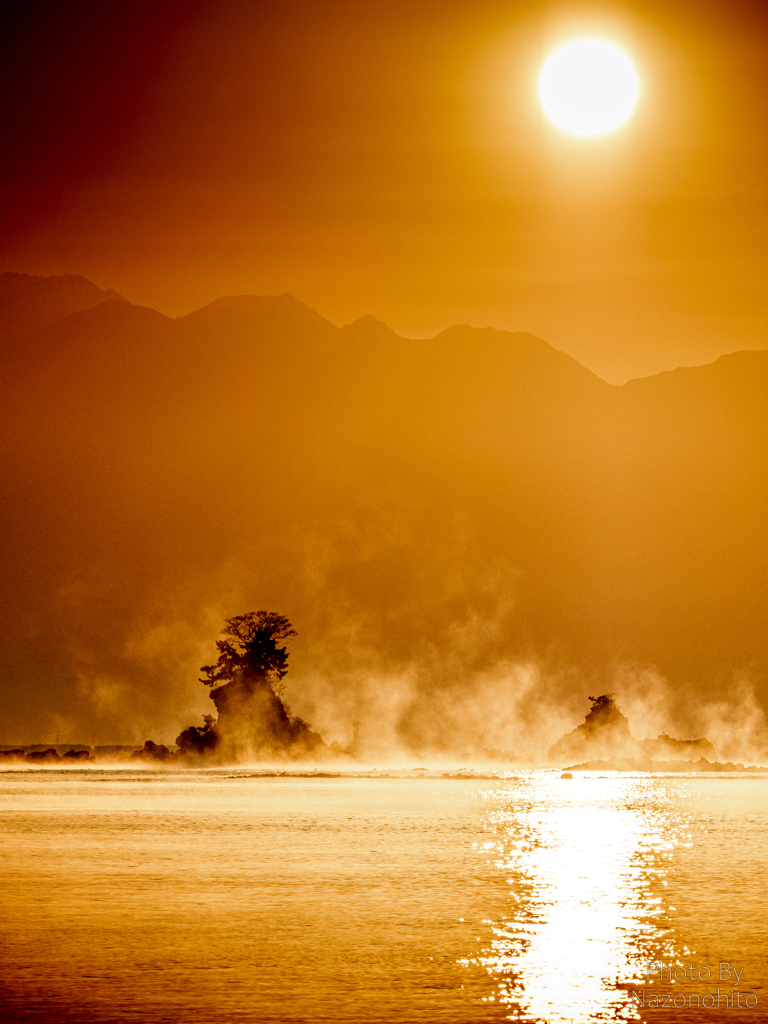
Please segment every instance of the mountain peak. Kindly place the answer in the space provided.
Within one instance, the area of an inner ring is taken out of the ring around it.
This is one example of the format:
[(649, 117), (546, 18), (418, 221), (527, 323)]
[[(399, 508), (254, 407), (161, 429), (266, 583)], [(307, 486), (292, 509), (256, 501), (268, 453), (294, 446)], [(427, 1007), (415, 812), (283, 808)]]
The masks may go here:
[(353, 336), (362, 336), (380, 338), (395, 338), (400, 337), (388, 325), (371, 314), (367, 314), (344, 326), (341, 329), (345, 334)]
[(267, 324), (271, 326), (306, 326), (332, 328), (332, 324), (309, 306), (288, 293), (275, 296), (259, 296), (253, 295), (223, 296), (216, 299), (207, 305), (184, 316), (178, 318), (179, 322), (199, 326), (214, 324), (221, 326), (227, 325), (239, 328)]
[(5, 272), (0, 275), (0, 339), (6, 344), (50, 326), (56, 322), (84, 309), (88, 309), (110, 300), (127, 301), (113, 289), (103, 290), (81, 275), (42, 276)]

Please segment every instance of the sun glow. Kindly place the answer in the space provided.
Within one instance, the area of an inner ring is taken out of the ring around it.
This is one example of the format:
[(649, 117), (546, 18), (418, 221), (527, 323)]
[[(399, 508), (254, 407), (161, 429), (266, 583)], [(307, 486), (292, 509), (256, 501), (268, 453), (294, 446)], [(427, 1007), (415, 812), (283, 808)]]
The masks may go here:
[(636, 71), (627, 56), (616, 47), (606, 41), (585, 39), (571, 42), (558, 49), (545, 63), (539, 82), (539, 94), (544, 109), (550, 119), (559, 127), (571, 133), (584, 136), (598, 135), (616, 128), (628, 118), (636, 103), (639, 87)]

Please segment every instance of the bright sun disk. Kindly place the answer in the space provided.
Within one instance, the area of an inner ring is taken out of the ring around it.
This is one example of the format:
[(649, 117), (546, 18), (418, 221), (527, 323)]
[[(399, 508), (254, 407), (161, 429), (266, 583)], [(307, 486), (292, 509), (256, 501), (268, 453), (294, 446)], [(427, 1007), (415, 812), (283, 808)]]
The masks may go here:
[(638, 93), (638, 78), (632, 63), (624, 53), (615, 46), (605, 41), (584, 39), (571, 42), (559, 48), (545, 63), (539, 82), (539, 93), (545, 112), (556, 125), (574, 134), (586, 136), (601, 134), (615, 128), (626, 120), (634, 108)]

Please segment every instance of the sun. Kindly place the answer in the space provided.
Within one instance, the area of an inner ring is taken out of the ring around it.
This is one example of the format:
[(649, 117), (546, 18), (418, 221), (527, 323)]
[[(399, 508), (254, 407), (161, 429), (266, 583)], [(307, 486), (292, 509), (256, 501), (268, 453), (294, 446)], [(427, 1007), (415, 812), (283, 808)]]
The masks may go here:
[(639, 89), (637, 74), (630, 60), (619, 48), (603, 40), (581, 39), (569, 43), (556, 50), (545, 63), (539, 81), (539, 94), (545, 112), (557, 126), (575, 135), (592, 136), (607, 132), (619, 126), (629, 117), (635, 105)]

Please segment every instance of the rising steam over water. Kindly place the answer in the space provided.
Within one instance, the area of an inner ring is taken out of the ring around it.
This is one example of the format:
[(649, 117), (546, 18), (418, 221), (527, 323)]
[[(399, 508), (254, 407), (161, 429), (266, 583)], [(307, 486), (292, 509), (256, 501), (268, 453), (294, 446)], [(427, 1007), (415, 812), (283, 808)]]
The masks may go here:
[[(168, 743), (212, 708), (197, 680), (224, 619), (258, 607), (286, 614), (297, 630), (286, 694), (292, 708), (330, 742), (349, 743), (354, 721), (372, 756), (439, 755), (491, 748), (537, 758), (585, 713), (585, 694), (614, 692), (639, 735), (709, 736), (723, 758), (753, 762), (768, 749), (765, 628), (766, 353), (746, 353), (613, 388), (542, 339), (458, 325), (421, 342), (403, 338), (370, 317), (339, 329), (302, 303), (287, 296), (225, 298), (178, 320), (115, 298), (74, 312), (12, 347), (0, 385), (5, 416), (0, 461), (10, 491), (2, 513), (4, 575), (15, 582), (0, 609), (0, 657), (8, 678), (0, 732), (3, 742)], [(39, 283), (18, 277), (33, 308)], [(752, 744), (748, 751), (727, 748), (735, 736)]]

